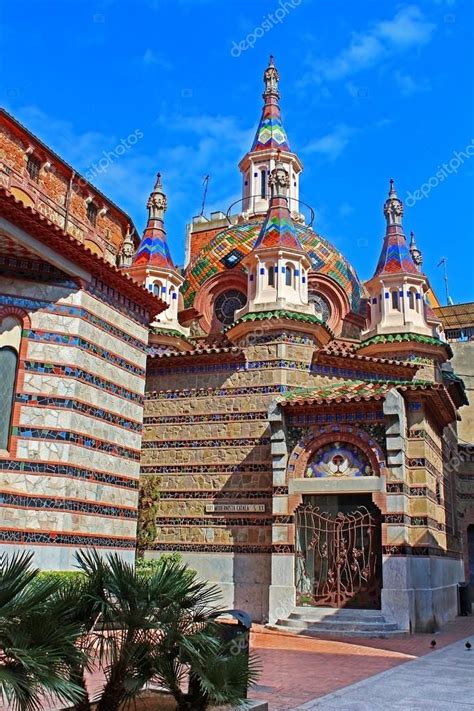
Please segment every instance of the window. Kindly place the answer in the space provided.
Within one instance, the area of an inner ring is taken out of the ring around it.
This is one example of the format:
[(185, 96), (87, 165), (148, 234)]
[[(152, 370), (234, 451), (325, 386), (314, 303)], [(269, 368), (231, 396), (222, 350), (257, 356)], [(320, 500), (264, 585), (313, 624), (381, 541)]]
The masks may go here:
[(273, 265), (268, 268), (268, 285), (270, 286), (274, 286), (275, 284), (275, 273)]
[(21, 323), (16, 317), (9, 315), (0, 319), (0, 450), (6, 450), (8, 447), (10, 434), (12, 413), (14, 402), (18, 356), (21, 338), (21, 331), (22, 327)]
[(97, 221), (97, 217), (98, 211), (97, 206), (91, 201), (90, 201), (87, 206), (87, 218), (91, 225), (95, 226)]
[(392, 308), (395, 310), (399, 310), (399, 298), (398, 291), (395, 290), (391, 292), (392, 298)]
[(413, 290), (409, 290), (408, 292), (409, 308), (414, 310), (415, 308), (415, 296)]
[(161, 283), (159, 282), (155, 282), (152, 287), (154, 295), (158, 296), (160, 295), (160, 291)]
[(285, 276), (285, 282), (286, 286), (292, 286), (292, 281), (293, 271), (291, 266), (287, 265), (286, 267)]
[(30, 154), (28, 156), (26, 168), (30, 178), (36, 182), (39, 182), (39, 177), (41, 166), (41, 162), (36, 158)]
[(262, 170), (260, 174), (261, 186), (261, 198), (266, 198), (267, 194), (266, 193), (266, 171)]
[(247, 300), (246, 295), (242, 292), (236, 289), (232, 289), (225, 291), (217, 296), (214, 309), (217, 318), (223, 325), (229, 325), (233, 323), (235, 311), (243, 307)]
[(331, 317), (331, 306), (329, 302), (323, 295), (318, 292), (313, 292), (309, 291), (308, 298), (309, 303), (314, 305), (315, 311), (316, 316), (324, 322), (328, 322)]

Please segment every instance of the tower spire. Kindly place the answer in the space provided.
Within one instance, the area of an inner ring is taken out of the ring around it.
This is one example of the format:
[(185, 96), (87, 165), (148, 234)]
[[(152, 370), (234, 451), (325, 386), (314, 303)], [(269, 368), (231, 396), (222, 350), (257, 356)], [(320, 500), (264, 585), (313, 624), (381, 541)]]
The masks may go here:
[(251, 151), (260, 151), (272, 148), (290, 152), (290, 148), (285, 130), (283, 126), (280, 109), (279, 102), (280, 95), (278, 86), (279, 80), (279, 74), (274, 62), (274, 57), (271, 55), (263, 77), (265, 88), (263, 94), (264, 104), (261, 117), (251, 149)]
[(174, 270), (174, 265), (172, 260), (167, 242), (166, 232), (164, 222), (164, 217), (167, 206), (167, 199), (163, 189), (161, 178), (161, 174), (157, 173), (156, 182), (147, 202), (148, 218), (147, 225), (144, 231), (143, 237), (133, 260), (132, 266), (139, 266), (143, 265), (169, 268)]
[(276, 67), (273, 55), (271, 55), (263, 76), (264, 86), (263, 96), (264, 104), (256, 133), (249, 152), (245, 155), (239, 164), (243, 179), (243, 213), (266, 214), (269, 206), (268, 179), (277, 159), (277, 152), (279, 152), (279, 159), (285, 166), (288, 173), (290, 182), (287, 195), (292, 213), (297, 213), (299, 206), (299, 179), (303, 166), (297, 155), (291, 152), (286, 132), (283, 125), (279, 102), (280, 95), (279, 88), (279, 73)]
[(383, 211), (386, 221), (386, 230), (382, 249), (375, 273), (375, 276), (384, 274), (403, 273), (418, 273), (407, 245), (405, 236), (402, 225), (402, 220), (404, 209), (401, 199), (398, 197), (393, 179), (390, 179), (390, 186), (388, 196), (385, 202)]

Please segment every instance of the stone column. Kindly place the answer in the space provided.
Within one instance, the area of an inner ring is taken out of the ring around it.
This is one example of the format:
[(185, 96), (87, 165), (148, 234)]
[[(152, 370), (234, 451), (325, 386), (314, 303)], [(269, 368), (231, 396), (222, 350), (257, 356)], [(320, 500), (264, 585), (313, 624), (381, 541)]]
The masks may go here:
[[(278, 619), (287, 617), (295, 605), (295, 589), (294, 572), (295, 564), (294, 553), (279, 553), (274, 550), (272, 554), (271, 569), (271, 583), (269, 591), (269, 622), (274, 624)], [(273, 515), (288, 515), (288, 498), (286, 477), (288, 456), (286, 433), (283, 414), (280, 404), (276, 399), (270, 404), (269, 413), (269, 418), (271, 433), (271, 452), (273, 476), (273, 487), (284, 487), (285, 494), (273, 495)], [(286, 524), (272, 524), (272, 544), (274, 546), (294, 545), (294, 537), (293, 526)]]
[[(383, 555), (382, 592), (382, 612), (397, 622), (400, 628), (406, 630), (411, 630), (415, 614), (415, 599), (411, 575), (411, 569), (410, 562), (406, 556), (397, 556)], [(384, 403), (384, 410), (386, 431), (388, 481), (404, 483), (406, 476), (405, 460), (406, 456), (406, 424), (405, 403), (403, 398), (397, 390), (393, 389), (388, 393)], [(382, 541), (385, 546), (406, 544), (408, 540), (405, 524), (386, 526), (386, 536)], [(394, 511), (408, 513), (408, 501), (405, 493), (401, 491), (395, 496), (387, 496), (387, 512)]]

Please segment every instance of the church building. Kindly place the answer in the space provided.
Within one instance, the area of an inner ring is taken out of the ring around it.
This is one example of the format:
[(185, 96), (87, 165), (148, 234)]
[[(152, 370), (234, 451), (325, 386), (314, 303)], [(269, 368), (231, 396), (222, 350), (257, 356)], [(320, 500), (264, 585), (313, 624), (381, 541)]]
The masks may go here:
[[(201, 577), (222, 587), (225, 606), (248, 610), (255, 620), (299, 630), (332, 611), (365, 611), (376, 633), (434, 630), (458, 614), (458, 583), (463, 580), (463, 542), (457, 517), (456, 472), (451, 465), (458, 452), (457, 423), (460, 408), (467, 403), (464, 387), (448, 365), (452, 355), (413, 233), (408, 243), (403, 222), (404, 206), (391, 179), (383, 208), (386, 233), (373, 239), (375, 272), (364, 284), (341, 253), (315, 230), (313, 209), (300, 201), (301, 158), (292, 151), (281, 117), (278, 71), (272, 58), (264, 73), (263, 110), (252, 145), (239, 164), (243, 197), (229, 209), (194, 218), (188, 229), (184, 270), (173, 264), (166, 232), (166, 176), (158, 175), (147, 204), (148, 220), (140, 242), (129, 218), (90, 185), (71, 194), (66, 164), (30, 139), (32, 150), (23, 137), (16, 170), (6, 149), (0, 155), (0, 245), (0, 289), (2, 404), (12, 414), (1, 421), (0, 466), (2, 481), (1, 535), (5, 544), (44, 546), (43, 567), (69, 567), (70, 547), (96, 546), (133, 552), (136, 540), (139, 553), (149, 558), (176, 551)], [(46, 181), (52, 180), (47, 164), (55, 161), (66, 189), (56, 220), (39, 208), (48, 187), (32, 183), (27, 166), (33, 154)], [(9, 147), (22, 128), (7, 116)], [(88, 219), (90, 204), (96, 206), (96, 225)], [(83, 211), (68, 216), (68, 203)], [(137, 505), (137, 478), (140, 465), (140, 493)]]

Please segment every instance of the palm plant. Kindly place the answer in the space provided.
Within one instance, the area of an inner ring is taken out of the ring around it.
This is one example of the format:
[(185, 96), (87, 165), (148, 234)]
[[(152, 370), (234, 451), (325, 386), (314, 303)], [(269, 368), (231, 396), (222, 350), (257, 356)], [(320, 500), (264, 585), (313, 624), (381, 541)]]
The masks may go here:
[(256, 678), (257, 664), (252, 659), (248, 669), (242, 655), (236, 654), (236, 649), (221, 642), (213, 617), (220, 594), (217, 589), (197, 580), (195, 573), (175, 560), (165, 559), (148, 574), (142, 573), (115, 554), (104, 560), (94, 551), (77, 555), (79, 566), (96, 585), (90, 587), (88, 595), (95, 600), (95, 611), (100, 611), (100, 627), (96, 626), (91, 633), (105, 672), (106, 680), (97, 705), (97, 711), (117, 711), (121, 704), (136, 697), (147, 682), (153, 680), (169, 690), (175, 699), (180, 711), (202, 711), (211, 703), (232, 703), (242, 700), (244, 688)]
[(72, 621), (63, 621), (58, 625), (58, 608), (52, 603), (62, 584), (57, 580), (41, 580), (37, 578), (38, 570), (31, 566), (32, 553), (22, 552), (9, 557), (4, 554), (0, 555), (0, 695), (12, 711), (31, 711), (44, 708), (44, 696), (51, 696), (68, 704), (77, 702), (83, 694), (82, 688), (70, 678), (70, 668), (84, 663), (84, 655), (75, 643), (80, 633), (80, 625)]

